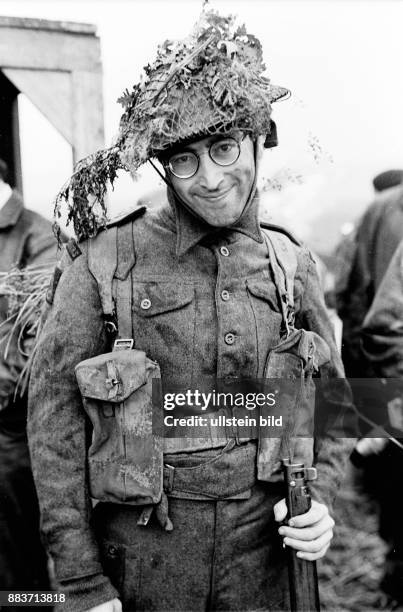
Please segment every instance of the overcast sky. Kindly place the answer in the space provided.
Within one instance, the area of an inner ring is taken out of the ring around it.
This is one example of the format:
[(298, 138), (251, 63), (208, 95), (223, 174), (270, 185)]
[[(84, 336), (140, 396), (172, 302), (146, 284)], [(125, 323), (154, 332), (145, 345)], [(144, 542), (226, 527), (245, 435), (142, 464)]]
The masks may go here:
[[(276, 104), (273, 115), (278, 125), (280, 146), (266, 155), (263, 171), (264, 179), (279, 178), (286, 186), (281, 192), (266, 192), (263, 204), (265, 211), (286, 222), (318, 249), (326, 250), (326, 243), (333, 243), (342, 223), (356, 217), (371, 198), (371, 180), (374, 174), (389, 168), (403, 166), (403, 85), (402, 72), (403, 50), (403, 0), (297, 0), (219, 1), (211, 0), (209, 5), (224, 13), (235, 13), (262, 42), (268, 75), (274, 83), (286, 86), (293, 92), (291, 100)], [(156, 47), (163, 39), (186, 36), (200, 12), (202, 2), (194, 0), (101, 1), (45, 2), (14, 0), (0, 2), (0, 15), (33, 17), (95, 23), (101, 38), (103, 65), (106, 140), (108, 144), (116, 132), (121, 109), (116, 101), (122, 91), (137, 81), (142, 67), (155, 56)], [(22, 121), (25, 182), (25, 197), (29, 203), (49, 216), (51, 208), (49, 201), (70, 170), (70, 154), (68, 148), (57, 143), (58, 138), (42, 125), (28, 101), (22, 101)], [(142, 182), (133, 186), (128, 179), (122, 181), (113, 201), (114, 210), (130, 205), (138, 195), (159, 183), (151, 173), (146, 171)], [(36, 167), (32, 154), (33, 146), (38, 154), (38, 146), (49, 163)], [(49, 155), (49, 149), (59, 153)]]

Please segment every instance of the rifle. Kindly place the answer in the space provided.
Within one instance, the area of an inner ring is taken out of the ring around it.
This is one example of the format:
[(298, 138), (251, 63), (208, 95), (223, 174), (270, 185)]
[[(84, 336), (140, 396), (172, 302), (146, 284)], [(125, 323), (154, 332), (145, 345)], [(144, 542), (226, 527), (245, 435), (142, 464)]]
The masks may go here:
[[(287, 556), (289, 576), (291, 612), (320, 612), (320, 605), (316, 562), (298, 558), (294, 549), (287, 547)], [(311, 499), (307, 485), (307, 481), (316, 479), (317, 475), (315, 468), (305, 468), (303, 463), (292, 463), (290, 459), (283, 459), (283, 466), (284, 479), (287, 487), (286, 501), (288, 510), (288, 519), (306, 512), (311, 508)]]

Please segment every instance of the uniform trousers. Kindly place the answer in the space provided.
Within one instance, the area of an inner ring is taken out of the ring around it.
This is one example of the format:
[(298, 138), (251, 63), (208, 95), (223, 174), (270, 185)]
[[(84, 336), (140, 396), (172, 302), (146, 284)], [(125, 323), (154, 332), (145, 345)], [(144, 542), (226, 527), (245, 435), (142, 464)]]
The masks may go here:
[(138, 610), (167, 612), (172, 611), (200, 612), (209, 610), (264, 611), (289, 610), (288, 577), (285, 555), (272, 508), (284, 495), (282, 483), (270, 484), (256, 482), (256, 442), (251, 442), (223, 451), (214, 450), (165, 456), (164, 487), (169, 499), (169, 514), (174, 527), (172, 532), (164, 531), (153, 514), (146, 527), (136, 525), (142, 511), (140, 507), (103, 503), (99, 503), (94, 510), (93, 522), (101, 548), (104, 570), (120, 593), (124, 612), (133, 612)]

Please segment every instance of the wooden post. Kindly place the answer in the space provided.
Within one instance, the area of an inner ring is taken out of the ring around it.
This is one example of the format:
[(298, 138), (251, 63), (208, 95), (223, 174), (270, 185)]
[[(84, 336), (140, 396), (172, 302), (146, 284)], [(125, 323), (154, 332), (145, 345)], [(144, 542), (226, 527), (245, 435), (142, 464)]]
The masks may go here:
[(50, 21), (39, 19), (0, 17), (0, 69), (18, 91), (24, 93), (71, 145), (74, 162), (104, 146), (102, 84), (102, 70), (99, 39), (96, 35), (96, 27), (90, 24)]

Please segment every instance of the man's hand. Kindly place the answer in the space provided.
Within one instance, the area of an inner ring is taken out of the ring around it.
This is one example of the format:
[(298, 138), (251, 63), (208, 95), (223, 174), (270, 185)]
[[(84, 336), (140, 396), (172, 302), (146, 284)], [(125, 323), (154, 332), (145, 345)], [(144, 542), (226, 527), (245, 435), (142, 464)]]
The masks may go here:
[[(312, 561), (323, 557), (327, 551), (333, 536), (333, 528), (335, 524), (334, 520), (330, 516), (327, 508), (325, 505), (312, 500), (312, 504), (309, 511), (301, 515), (293, 517), (289, 522), (289, 526), (281, 526), (279, 529), (279, 534), (284, 537), (284, 544), (299, 551), (297, 555), (299, 558)], [(285, 519), (287, 512), (287, 508), (285, 498), (274, 505), (274, 510), (275, 520), (279, 522)]]
[(121, 603), (119, 599), (115, 598), (115, 599), (91, 608), (91, 609), (87, 610), (87, 612), (122, 612), (122, 607)]

